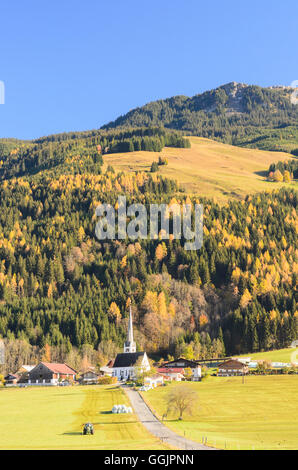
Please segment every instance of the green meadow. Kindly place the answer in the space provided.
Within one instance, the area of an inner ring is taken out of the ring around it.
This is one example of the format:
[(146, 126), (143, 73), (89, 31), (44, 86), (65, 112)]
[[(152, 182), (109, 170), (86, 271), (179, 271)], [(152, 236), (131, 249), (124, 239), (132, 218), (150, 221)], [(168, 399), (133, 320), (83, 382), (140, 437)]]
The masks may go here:
[[(197, 383), (188, 383), (187, 385), (197, 391), (198, 401), (192, 416), (185, 416), (183, 421), (178, 421), (175, 416), (167, 417), (164, 423), (179, 434), (200, 442), (206, 438), (209, 445), (223, 449), (243, 450), (280, 449), (297, 449), (298, 445), (298, 376), (291, 375), (287, 376), (247, 376), (242, 384), (242, 377), (232, 377), (228, 378), (210, 377), (204, 381)], [(166, 402), (165, 397), (171, 387), (177, 385), (173, 384), (143, 393), (144, 398), (160, 418), (166, 410)]]
[(262, 360), (274, 362), (283, 362), (287, 363), (294, 362), (298, 362), (298, 348), (287, 348), (283, 349), (263, 352), (252, 353), (245, 354), (247, 355), (237, 356), (238, 357), (249, 357), (252, 359), (258, 360)]
[(276, 152), (238, 147), (199, 137), (187, 136), (191, 143), (191, 148), (174, 148), (166, 147), (160, 152), (149, 152), (143, 151), (104, 155), (105, 168), (111, 164), (117, 172), (149, 171), (153, 161), (157, 161), (160, 155), (168, 160), (168, 165), (160, 166), (158, 174), (178, 181), (181, 186), (188, 194), (213, 198), (220, 203), (225, 203), (230, 199), (240, 199), (249, 194), (254, 194), (258, 192), (277, 190), (284, 186), (289, 187), (297, 187), (297, 182), (287, 183), (274, 183), (267, 181), (266, 177), (270, 164), (291, 159), (292, 155), (282, 152)]
[[(14, 388), (0, 389), (0, 449), (104, 449), (108, 450), (123, 449), (162, 449), (166, 448), (140, 424), (134, 414), (111, 414), (110, 410), (114, 404), (129, 404), (127, 397), (120, 388), (113, 386), (75, 386), (73, 387), (35, 387), (29, 387), (24, 389)], [(93, 422), (95, 429), (95, 435), (82, 436), (82, 425), (88, 421)]]

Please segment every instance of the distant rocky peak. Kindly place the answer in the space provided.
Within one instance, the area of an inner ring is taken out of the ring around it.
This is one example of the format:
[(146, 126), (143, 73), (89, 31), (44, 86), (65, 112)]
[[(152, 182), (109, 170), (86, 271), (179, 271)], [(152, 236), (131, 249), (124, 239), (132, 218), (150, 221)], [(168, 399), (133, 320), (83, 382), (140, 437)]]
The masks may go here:
[(243, 89), (248, 87), (248, 85), (247, 84), (235, 82), (234, 81), (229, 83), (228, 83), (218, 88), (220, 88), (224, 89), (227, 95), (233, 97), (235, 97), (239, 91), (242, 91)]

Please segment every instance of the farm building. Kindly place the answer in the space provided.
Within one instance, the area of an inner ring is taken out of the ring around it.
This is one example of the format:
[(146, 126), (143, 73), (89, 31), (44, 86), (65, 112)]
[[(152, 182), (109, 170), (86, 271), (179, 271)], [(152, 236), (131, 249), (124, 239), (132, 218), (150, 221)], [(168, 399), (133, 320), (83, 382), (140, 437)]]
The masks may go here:
[(26, 374), (24, 380), (22, 377), (19, 381), (19, 383), (26, 383), (29, 385), (58, 385), (60, 381), (75, 380), (76, 371), (65, 364), (55, 363), (50, 363), (42, 362), (37, 365), (30, 371)]
[(184, 379), (184, 369), (182, 368), (171, 368), (161, 367), (163, 368), (158, 368), (157, 371), (160, 374), (164, 377), (164, 380), (168, 380), (173, 381), (171, 380), (180, 381)]
[[(175, 360), (167, 362), (162, 365), (162, 368), (165, 368), (170, 370), (173, 369), (181, 369), (185, 370), (187, 367), (187, 369), (191, 369), (192, 373), (192, 380), (195, 381), (199, 381), (201, 377), (201, 366), (199, 365), (194, 361), (182, 358), (180, 358)], [(184, 374), (184, 370), (182, 373)]]
[(36, 365), (22, 365), (18, 370), (16, 373), (20, 375), (24, 374), (31, 371), (35, 366)]
[(94, 370), (90, 369), (81, 374), (80, 381), (81, 384), (95, 384), (98, 382), (99, 374), (97, 374)]
[(224, 362), (218, 365), (218, 371), (217, 375), (220, 376), (236, 376), (240, 375), (240, 376), (248, 373), (248, 366), (242, 362), (235, 359), (231, 359), (229, 360)]
[(19, 377), (17, 374), (9, 374), (4, 377), (5, 382), (5, 386), (12, 386), (17, 385), (17, 384)]

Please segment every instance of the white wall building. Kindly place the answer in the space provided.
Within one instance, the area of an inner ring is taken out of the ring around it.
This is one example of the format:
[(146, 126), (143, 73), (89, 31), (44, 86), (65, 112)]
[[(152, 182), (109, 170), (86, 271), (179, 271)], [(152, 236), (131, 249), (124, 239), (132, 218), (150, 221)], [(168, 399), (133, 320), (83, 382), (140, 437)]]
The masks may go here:
[(128, 330), (127, 339), (124, 344), (124, 352), (117, 355), (113, 367), (113, 376), (117, 377), (118, 380), (125, 381), (135, 376), (135, 369), (136, 365), (139, 360), (141, 361), (140, 368), (144, 371), (150, 370), (150, 364), (146, 352), (136, 352), (136, 344), (133, 339), (133, 329), (131, 307), (130, 309)]

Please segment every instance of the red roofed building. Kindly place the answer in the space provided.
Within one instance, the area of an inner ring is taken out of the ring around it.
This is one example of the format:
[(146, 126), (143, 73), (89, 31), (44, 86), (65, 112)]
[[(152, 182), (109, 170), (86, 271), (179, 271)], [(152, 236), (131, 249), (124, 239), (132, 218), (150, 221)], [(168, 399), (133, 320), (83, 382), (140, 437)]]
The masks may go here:
[(76, 371), (70, 367), (66, 364), (60, 363), (53, 363), (41, 362), (36, 366), (29, 372), (27, 381), (28, 385), (58, 385), (58, 383), (64, 380), (69, 381), (75, 380)]
[(162, 365), (162, 367), (167, 369), (168, 370), (174, 370), (183, 369), (183, 374), (186, 369), (190, 369), (192, 373), (191, 380), (195, 381), (199, 381), (201, 378), (201, 366), (195, 361), (190, 360), (180, 357), (180, 358), (167, 362)]
[(158, 370), (156, 371), (163, 376), (165, 380), (172, 380), (181, 381), (184, 377), (184, 369), (182, 368), (171, 368), (164, 367), (156, 369)]

